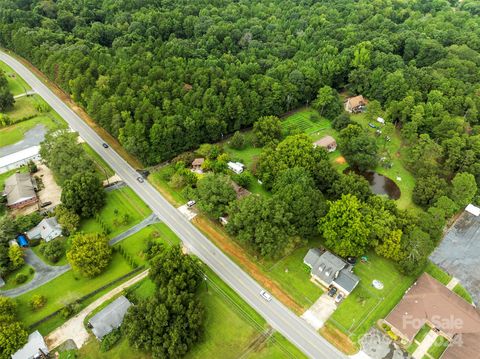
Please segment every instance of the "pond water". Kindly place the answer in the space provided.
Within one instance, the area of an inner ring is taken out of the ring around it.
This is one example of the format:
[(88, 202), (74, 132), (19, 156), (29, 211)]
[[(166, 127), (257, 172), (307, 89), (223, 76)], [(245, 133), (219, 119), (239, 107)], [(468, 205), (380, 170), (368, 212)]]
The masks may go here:
[(361, 172), (349, 169), (345, 169), (345, 173), (348, 173), (352, 171), (364, 177), (370, 183), (370, 188), (374, 194), (381, 195), (386, 195), (391, 199), (395, 200), (399, 198), (401, 194), (400, 190), (396, 183), (389, 178), (372, 171)]

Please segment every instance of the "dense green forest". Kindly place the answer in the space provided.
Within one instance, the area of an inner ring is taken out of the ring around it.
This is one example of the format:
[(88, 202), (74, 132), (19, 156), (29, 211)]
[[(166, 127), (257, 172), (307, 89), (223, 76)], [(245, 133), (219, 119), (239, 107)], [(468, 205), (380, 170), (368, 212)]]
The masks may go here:
[[(251, 124), (263, 115), (277, 115), (314, 100), (320, 87), (326, 85), (379, 100), (393, 119), (407, 125), (409, 136), (424, 132), (441, 145), (446, 136), (453, 137), (461, 151), (470, 151), (473, 145), (464, 136), (465, 119), (471, 127), (478, 123), (480, 46), (480, 5), (474, 1), (464, 1), (459, 5), (445, 0), (385, 1), (354, 1), (336, 0), (316, 1), (270, 0), (266, 1), (190, 0), (167, 1), (157, 0), (86, 0), (82, 1), (64, 0), (0, 0), (0, 44), (29, 59), (84, 106), (96, 121), (118, 138), (124, 147), (147, 164), (154, 164), (200, 144), (221, 139), (223, 135)], [(449, 170), (472, 166), (477, 159), (462, 155), (462, 161), (453, 162), (450, 143), (445, 152)]]

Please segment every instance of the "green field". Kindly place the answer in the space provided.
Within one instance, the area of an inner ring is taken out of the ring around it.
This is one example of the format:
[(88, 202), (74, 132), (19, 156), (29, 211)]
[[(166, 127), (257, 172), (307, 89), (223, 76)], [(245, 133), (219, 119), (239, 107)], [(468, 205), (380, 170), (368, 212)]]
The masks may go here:
[(299, 304), (305, 309), (309, 308), (323, 293), (322, 289), (310, 281), (310, 268), (303, 263), (303, 259), (310, 248), (318, 247), (319, 242), (313, 241), (307, 245), (296, 250), (292, 253), (275, 263), (268, 264), (264, 263), (265, 273), (276, 282), (280, 283), (282, 288)]
[[(108, 237), (112, 238), (138, 223), (148, 216), (151, 212), (148, 206), (128, 187), (124, 187), (119, 189), (106, 193), (106, 204), (98, 214), (101, 219), (110, 230)], [(94, 218), (81, 221), (80, 230), (86, 233), (101, 232), (103, 231), (102, 227), (99, 221)], [(127, 224), (120, 223), (123, 215), (129, 214), (130, 219)], [(119, 214), (114, 214), (116, 210)]]
[[(317, 111), (313, 109), (309, 108), (305, 108), (295, 112), (286, 118), (282, 120), (282, 129), (288, 133), (297, 132), (302, 132), (311, 135), (322, 137), (326, 134), (331, 130), (331, 125), (330, 121), (326, 119), (319, 116)], [(312, 116), (318, 116), (318, 121), (311, 118)]]
[[(34, 271), (31, 272), (32, 267), (28, 265), (23, 265), (23, 266), (16, 270), (10, 273), (3, 278), (5, 282), (5, 284), (2, 288), (1, 286), (0, 295), (2, 290), (7, 290), (15, 288), (24, 285), (32, 280), (34, 276)], [(15, 283), (15, 278), (17, 274), (23, 274), (27, 277), (26, 281), (20, 284)]]
[[(103, 273), (96, 277), (90, 279), (74, 273), (73, 271), (69, 271), (40, 287), (16, 298), (19, 308), (23, 308), (20, 312), (19, 316), (23, 323), (28, 326), (55, 311), (102, 286), (130, 272), (132, 269), (119, 253), (115, 253), (112, 257), (111, 263)], [(47, 299), (47, 303), (42, 309), (35, 311), (30, 309), (29, 302), (34, 294), (44, 295)], [(60, 324), (64, 321), (61, 317)], [(45, 335), (48, 332), (41, 332)]]
[(87, 154), (92, 160), (95, 164), (97, 168), (97, 172), (100, 174), (103, 179), (106, 179), (114, 175), (115, 173), (111, 168), (98, 153), (91, 148), (85, 141), (82, 145), (82, 146)]
[(24, 93), (28, 90), (31, 90), (31, 87), (7, 65), (4, 63), (0, 61), (0, 68), (5, 74), (7, 78), (9, 86), (10, 91), (14, 96), (17, 95)]
[(14, 123), (26, 117), (30, 117), (40, 115), (39, 111), (36, 109), (36, 105), (40, 98), (37, 94), (33, 96), (27, 96), (16, 99), (13, 108), (6, 112), (12, 123)]
[(238, 161), (244, 164), (249, 170), (253, 170), (253, 165), (258, 158), (262, 151), (262, 148), (256, 147), (249, 145), (244, 148), (240, 150), (234, 149), (229, 146), (230, 145), (225, 145), (224, 148), (225, 152), (228, 153), (232, 161)]
[(170, 245), (179, 243), (180, 241), (176, 235), (163, 223), (155, 223), (126, 238), (114, 246), (121, 245), (128, 254), (140, 264), (147, 264), (147, 262), (143, 252), (144, 251), (149, 240), (153, 239)]
[[(395, 306), (403, 296), (405, 292), (414, 282), (415, 278), (405, 276), (398, 272), (393, 262), (378, 256), (372, 252), (368, 256), (368, 263), (357, 263), (354, 269), (354, 273), (360, 278), (360, 282), (356, 289), (341, 303), (339, 307), (330, 318), (329, 322), (346, 334), (356, 343), (378, 320), (385, 317)], [(374, 279), (380, 280), (384, 284), (384, 288), (380, 290), (375, 289), (371, 284)]]

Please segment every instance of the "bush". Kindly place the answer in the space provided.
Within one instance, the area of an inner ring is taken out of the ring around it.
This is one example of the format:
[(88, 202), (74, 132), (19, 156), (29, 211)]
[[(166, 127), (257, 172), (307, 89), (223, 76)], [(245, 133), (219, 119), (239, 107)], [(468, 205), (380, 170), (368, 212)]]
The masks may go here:
[(15, 283), (17, 284), (21, 284), (26, 282), (27, 278), (27, 276), (26, 275), (22, 273), (18, 273), (15, 278)]
[(112, 348), (121, 338), (121, 330), (122, 329), (118, 328), (112, 331), (108, 334), (104, 336), (101, 342), (100, 349), (102, 352), (106, 352)]
[(42, 244), (40, 248), (40, 253), (45, 256), (46, 259), (54, 263), (57, 263), (65, 253), (65, 249), (63, 241), (59, 239), (56, 239), (46, 243), (42, 243)]
[(69, 318), (80, 310), (81, 307), (80, 307), (79, 303), (75, 302), (68, 304), (61, 310), (61, 314), (64, 319), (68, 319)]
[(238, 131), (236, 131), (232, 137), (229, 144), (230, 144), (231, 147), (238, 150), (243, 148), (245, 145), (245, 136), (241, 133)]
[(35, 296), (34, 294), (30, 300), (30, 305), (33, 310), (37, 310), (40, 309), (46, 305), (47, 299), (45, 296), (36, 294)]

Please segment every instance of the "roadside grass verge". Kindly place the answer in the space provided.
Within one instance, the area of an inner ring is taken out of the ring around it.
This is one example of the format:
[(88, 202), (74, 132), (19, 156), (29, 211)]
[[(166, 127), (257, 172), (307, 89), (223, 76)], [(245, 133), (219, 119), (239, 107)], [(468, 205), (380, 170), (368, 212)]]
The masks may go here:
[[(35, 289), (20, 296), (16, 297), (19, 308), (24, 308), (19, 313), (20, 319), (27, 327), (55, 311), (62, 308), (66, 305), (75, 301), (83, 296), (124, 275), (130, 272), (132, 269), (119, 253), (114, 253), (111, 262), (104, 272), (93, 278), (87, 278), (75, 273), (71, 270), (65, 273), (40, 287)], [(45, 296), (47, 301), (44, 307), (36, 311), (30, 309), (29, 300), (36, 294)], [(56, 322), (43, 327), (42, 335), (46, 335), (49, 329), (53, 329), (65, 321), (61, 316), (56, 316)], [(106, 289), (107, 292), (112, 289)]]
[[(92, 218), (81, 221), (80, 230), (86, 233), (103, 232), (103, 228), (100, 222), (101, 220), (110, 231), (107, 237), (112, 238), (137, 224), (151, 213), (150, 208), (128, 187), (124, 187), (106, 193), (106, 203), (99, 213), (98, 218)], [(129, 219), (127, 222), (123, 222), (123, 216), (128, 215)]]
[(26, 90), (31, 90), (31, 87), (17, 74), (6, 64), (4, 62), (0, 61), (0, 69), (5, 73), (8, 83), (10, 92), (15, 96), (20, 94), (25, 93)]
[[(9, 290), (26, 284), (32, 280), (34, 276), (35, 272), (31, 266), (24, 264), (19, 268), (11, 272), (3, 278), (5, 282), (5, 286), (1, 287), (0, 293), (1, 295), (2, 290)], [(19, 284), (16, 283), (15, 279), (18, 274), (22, 274), (26, 276), (26, 280), (23, 283)]]
[(96, 166), (97, 171), (100, 175), (102, 178), (106, 179), (114, 175), (115, 173), (111, 168), (99, 154), (95, 151), (85, 142), (81, 144), (87, 154), (95, 164)]
[[(338, 308), (330, 318), (329, 322), (335, 326), (356, 342), (380, 319), (385, 317), (395, 306), (403, 296), (405, 292), (414, 282), (414, 278), (402, 275), (397, 269), (394, 263), (388, 260), (378, 256), (371, 251), (368, 255), (368, 262), (364, 263), (357, 263), (354, 268), (354, 273), (360, 278), (360, 282), (356, 289), (342, 302)], [(380, 281), (384, 284), (384, 288), (380, 290), (375, 289), (372, 285), (372, 281), (376, 279)]]

